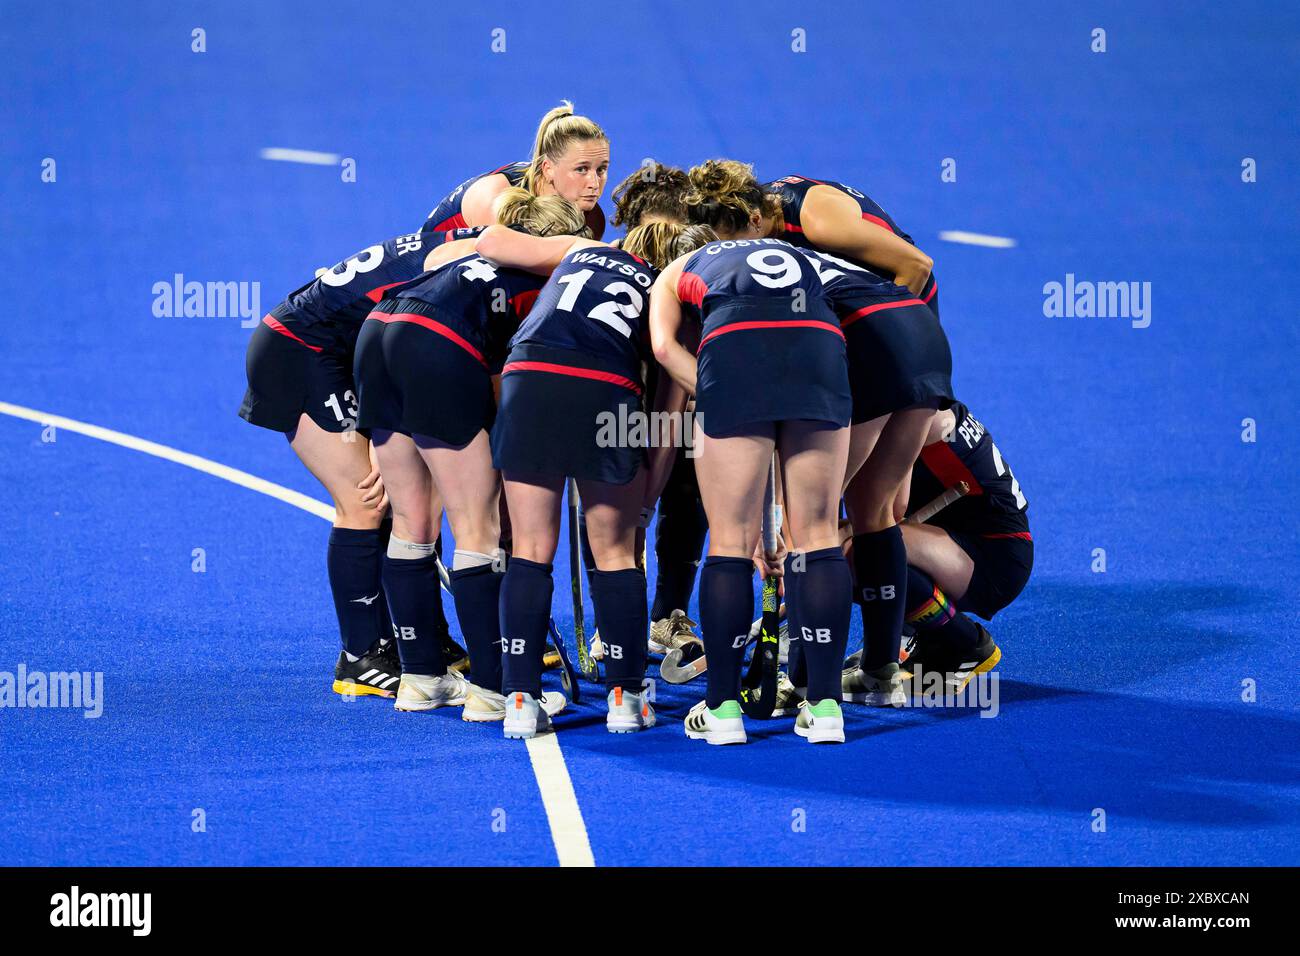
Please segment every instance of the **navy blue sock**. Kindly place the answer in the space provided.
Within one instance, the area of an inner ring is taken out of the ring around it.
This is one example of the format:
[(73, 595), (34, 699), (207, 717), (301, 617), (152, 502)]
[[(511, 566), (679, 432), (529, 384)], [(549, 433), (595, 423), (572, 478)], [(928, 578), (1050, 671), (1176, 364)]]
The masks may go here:
[(499, 608), (503, 645), (503, 693), (524, 692), (540, 699), (542, 663), (548, 629), (553, 591), (553, 565), (534, 562), (515, 557), (510, 560), (500, 588)]
[(788, 675), (795, 687), (806, 687), (808, 681), (807, 660), (803, 652), (803, 642), (799, 633), (794, 629), (793, 622), (797, 614), (797, 589), (794, 585), (787, 565), (787, 573), (784, 580), (787, 629), (789, 636), (787, 667)]
[(473, 683), (485, 689), (501, 693), (502, 685), (502, 663), (499, 600), (505, 572), (494, 570), (492, 563), (450, 571), (454, 604), (469, 656)]
[(440, 587), (435, 557), (431, 555), (417, 558), (394, 558), (386, 554), (383, 560), (383, 582), (403, 670), (412, 674), (438, 676), (446, 672), (434, 610), (436, 595)]
[(651, 621), (668, 618), (674, 610), (688, 611), (708, 528), (707, 517), (703, 509), (694, 475), (694, 464), (680, 455), (659, 502), (654, 545), (657, 562), (657, 572)]
[[(378, 617), (378, 627), (381, 640), (392, 640), (393, 632), (391, 617), (388, 607), (386, 595), (381, 585), (379, 592), (379, 597), (375, 604)], [(393, 525), (391, 511), (382, 521), (378, 530), (380, 555), (377, 564), (380, 570), (382, 583), (382, 557), (387, 551)]]
[[(440, 585), (435, 591), (433, 597), (434, 605), (433, 609), (434, 619), (441, 633), (449, 633), (449, 625), (445, 615), (442, 589)], [(441, 562), (443, 551), (443, 542), (440, 534), (434, 544), (434, 553)]]
[(333, 528), (329, 538), (327, 557), (328, 573), (343, 646), (348, 653), (358, 657), (363, 656), (379, 638), (390, 636), (390, 631), (383, 629), (381, 575), (383, 549), (379, 530)]
[(974, 623), (957, 609), (955, 604), (929, 575), (917, 568), (909, 566), (906, 611), (906, 621), (915, 627), (927, 645), (932, 642), (955, 651), (972, 650), (982, 638)]
[(853, 560), (856, 592), (855, 599), (859, 605), (863, 621), (864, 641), (862, 669), (871, 671), (898, 660), (906, 599), (907, 566), (906, 555), (901, 529), (896, 525), (882, 531), (853, 535)]
[(705, 559), (700, 578), (700, 607), (702, 634), (707, 660), (707, 705), (715, 709), (727, 700), (738, 700), (743, 653), (755, 606), (753, 583), (753, 565), (750, 558), (711, 556)]
[[(803, 553), (801, 562), (796, 554), (787, 555), (785, 566), (788, 619), (792, 645), (798, 639), (806, 663), (808, 687), (807, 699), (812, 703), (826, 699), (840, 700), (842, 662), (847, 641), (852, 605), (852, 576), (839, 546)], [(804, 570), (794, 570), (801, 563)]]
[(591, 588), (597, 626), (606, 652), (604, 660), (606, 693), (617, 687), (639, 694), (644, 686), (647, 651), (648, 623), (647, 612), (646, 579), (643, 571), (634, 568), (615, 571), (592, 570), (591, 575)]

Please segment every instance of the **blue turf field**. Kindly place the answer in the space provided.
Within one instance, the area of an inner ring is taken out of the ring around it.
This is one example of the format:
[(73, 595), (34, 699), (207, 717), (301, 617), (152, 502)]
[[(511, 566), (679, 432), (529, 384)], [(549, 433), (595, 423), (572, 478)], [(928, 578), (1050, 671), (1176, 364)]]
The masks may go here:
[[(993, 627), (1004, 652), (999, 717), (960, 711), (874, 713), (850, 707), (846, 747), (809, 748), (781, 721), (751, 726), (751, 746), (713, 749), (684, 739), (679, 721), (698, 693), (660, 687), (662, 727), (630, 738), (606, 735), (600, 711), (587, 703), (558, 719), (560, 746), (597, 864), (1296, 864), (1300, 843), (1295, 584), (1300, 565), (1293, 495), (1300, 456), (1286, 422), (1297, 396), (1297, 90), (1300, 13), (1291, 3), (1157, 3), (828, 5), (720, 0), (707, 4), (519, 5), (397, 3), (65, 3), (30, 5), (0, 22), (0, 290), (11, 309), (0, 330), (1, 400), (163, 442), (318, 497), (324, 496), (279, 437), (238, 420), (247, 332), (236, 318), (155, 318), (152, 285), (173, 279), (261, 282), (263, 312), (320, 266), (418, 225), (441, 196), (467, 176), (524, 156), (540, 113), (565, 96), (610, 132), (615, 182), (648, 156), (684, 166), (716, 154), (754, 161), (765, 178), (794, 173), (851, 182), (878, 200), (934, 258), (960, 395), (992, 430), (1028, 496), (1038, 558), (1031, 586)], [(324, 568), (325, 522), (280, 501), (124, 448), (0, 414), (0, 472), (11, 503), (0, 512), (0, 669), (103, 671), (105, 713), (0, 709), (0, 864), (555, 863), (557, 854), (526, 749), (447, 713), (399, 716), (379, 701), (341, 702), (328, 691), (336, 639)], [(1078, 280), (1151, 282), (1152, 322), (1043, 316), (1043, 284)], [(320, 150), (356, 159), (357, 182), (342, 183), (338, 168), (262, 160), (264, 146)], [(1010, 250), (941, 242), (941, 229), (1014, 237)], [(554, 615), (570, 626), (562, 553)], [(1107, 52), (1090, 52), (1092, 28), (1106, 29)], [(191, 52), (192, 28), (206, 29), (207, 52)], [(790, 51), (793, 29), (806, 30), (807, 53)], [(193, 809), (206, 811), (207, 833), (190, 832)], [(943, 159), (956, 159), (957, 182), (940, 181)], [(1257, 161), (1258, 182), (1242, 182), (1243, 158)], [(506, 53), (490, 52), (495, 27), (506, 29)], [(41, 182), (44, 158), (57, 161), (57, 182)], [(1093, 808), (1107, 811), (1107, 832), (1092, 832)], [(1095, 548), (1106, 549), (1106, 573), (1091, 571)], [(1256, 421), (1257, 442), (1242, 442), (1244, 418)], [(208, 570), (190, 571), (199, 546)]]

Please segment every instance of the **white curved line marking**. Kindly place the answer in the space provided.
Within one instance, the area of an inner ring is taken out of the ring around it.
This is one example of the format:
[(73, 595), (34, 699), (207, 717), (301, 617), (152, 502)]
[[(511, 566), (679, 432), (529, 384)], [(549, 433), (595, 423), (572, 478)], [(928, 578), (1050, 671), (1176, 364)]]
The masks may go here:
[[(0, 401), (0, 414), (83, 435), (183, 465), (279, 500), (332, 522), (336, 513), (331, 506), (301, 493), (223, 464), (125, 433), (41, 411)], [(526, 741), (528, 752), (550, 828), (560, 866), (594, 866), (594, 859), (584, 821), (556, 735), (551, 733)]]

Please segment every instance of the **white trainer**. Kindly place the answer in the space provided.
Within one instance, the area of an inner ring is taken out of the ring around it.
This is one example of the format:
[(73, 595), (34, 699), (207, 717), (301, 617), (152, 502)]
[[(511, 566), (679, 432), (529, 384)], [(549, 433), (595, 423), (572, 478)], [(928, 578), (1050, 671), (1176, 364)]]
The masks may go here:
[(843, 716), (839, 702), (830, 697), (814, 704), (805, 700), (798, 705), (799, 711), (795, 724), (795, 733), (813, 743), (845, 743)]
[(702, 700), (692, 707), (685, 720), (684, 727), (686, 735), (692, 739), (702, 739), (713, 745), (744, 744), (747, 740), (739, 702), (734, 700), (725, 701), (715, 710), (710, 710), (707, 705), (707, 700)]
[[(469, 722), (496, 722), (504, 720), (506, 715), (506, 696), (472, 684), (462, 713), (462, 719)], [(563, 710), (568, 701), (560, 692), (544, 692), (542, 696), (542, 706), (548, 716), (553, 716)]]
[(402, 673), (394, 706), (396, 710), (413, 712), (426, 711), (449, 706), (458, 706), (466, 702), (469, 684), (459, 673), (450, 670), (442, 675), (437, 676)]
[(606, 723), (608, 731), (612, 733), (631, 733), (654, 726), (656, 722), (656, 715), (649, 702), (647, 692), (635, 693), (621, 687), (615, 687), (607, 696), (608, 711)]
[(505, 712), (503, 716), (503, 730), (505, 738), (516, 739), (529, 739), (540, 733), (550, 732), (553, 728), (549, 717), (560, 712), (567, 704), (567, 700), (559, 692), (544, 692), (541, 701), (524, 692), (514, 692), (505, 696)]
[(899, 665), (895, 663), (891, 663), (869, 673), (860, 668), (842, 671), (842, 700), (877, 707), (902, 707), (907, 701), (905, 691), (903, 687)]

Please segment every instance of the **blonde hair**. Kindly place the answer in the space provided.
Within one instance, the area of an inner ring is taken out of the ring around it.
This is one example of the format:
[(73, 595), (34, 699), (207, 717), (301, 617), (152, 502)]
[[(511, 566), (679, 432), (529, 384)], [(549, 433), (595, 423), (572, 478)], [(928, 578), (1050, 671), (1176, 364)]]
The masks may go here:
[(754, 175), (752, 165), (732, 160), (715, 160), (707, 161), (691, 169), (688, 174), (690, 186), (685, 197), (685, 203), (690, 221), (734, 234), (746, 230), (755, 212), (775, 220), (779, 230), (784, 224), (779, 196), (765, 193)]
[(622, 241), (621, 248), (661, 270), (678, 257), (717, 239), (716, 235), (711, 228), (663, 221), (655, 221), (632, 228)]
[(542, 237), (561, 235), (577, 235), (587, 238), (591, 238), (591, 231), (587, 226), (582, 212), (572, 203), (556, 195), (538, 197), (520, 187), (509, 187), (495, 200), (496, 220), (500, 225), (520, 227), (531, 235)]
[(523, 178), (522, 187), (534, 193), (541, 180), (543, 160), (549, 158), (553, 163), (575, 142), (594, 140), (608, 141), (608, 137), (600, 126), (587, 117), (575, 115), (572, 102), (565, 100), (561, 105), (548, 111), (541, 120), (537, 131), (530, 165)]

